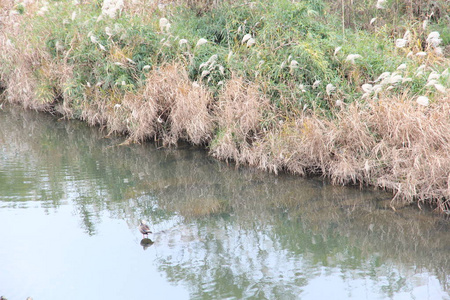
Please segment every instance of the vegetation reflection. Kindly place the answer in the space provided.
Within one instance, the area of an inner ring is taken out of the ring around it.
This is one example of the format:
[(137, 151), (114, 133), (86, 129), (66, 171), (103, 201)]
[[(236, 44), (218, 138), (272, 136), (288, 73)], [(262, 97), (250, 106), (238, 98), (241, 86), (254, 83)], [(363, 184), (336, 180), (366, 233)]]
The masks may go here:
[[(114, 218), (126, 220), (130, 228), (135, 231), (140, 219), (149, 220), (156, 235), (154, 247), (164, 247), (165, 251), (157, 258), (160, 270), (174, 283), (185, 282), (189, 285), (192, 298), (254, 297), (259, 298), (294, 298), (303, 293), (308, 283), (323, 272), (323, 267), (337, 272), (344, 282), (355, 278), (370, 279), (379, 289), (378, 294), (390, 298), (400, 292), (412, 291), (411, 282), (419, 272), (429, 272), (438, 278), (443, 289), (448, 293), (450, 284), (448, 250), (450, 240), (448, 220), (429, 212), (424, 208), (408, 207), (395, 211), (389, 207), (389, 195), (379, 192), (332, 186), (319, 179), (302, 179), (284, 175), (273, 176), (250, 168), (237, 169), (207, 157), (202, 150), (182, 145), (176, 149), (159, 149), (153, 145), (137, 145), (119, 146), (122, 141), (114, 137), (104, 137), (102, 132), (76, 121), (60, 122), (48, 116), (6, 108), (1, 113), (0, 146), (0, 184), (5, 200), (0, 205), (26, 208), (28, 201), (41, 201), (50, 213), (69, 201), (73, 202), (81, 225), (89, 235), (95, 235), (101, 214), (106, 212)], [(11, 164), (20, 165), (10, 169)]]

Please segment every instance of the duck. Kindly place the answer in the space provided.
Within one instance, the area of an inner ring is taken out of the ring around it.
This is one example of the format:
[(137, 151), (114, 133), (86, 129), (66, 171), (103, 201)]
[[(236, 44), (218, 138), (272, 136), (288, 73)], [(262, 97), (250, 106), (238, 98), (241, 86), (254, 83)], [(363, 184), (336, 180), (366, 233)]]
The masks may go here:
[(144, 236), (147, 236), (148, 239), (148, 234), (152, 233), (152, 232), (147, 224), (147, 222), (143, 220), (142, 221), (141, 219), (140, 224), (138, 228), (141, 233), (142, 233), (144, 239)]

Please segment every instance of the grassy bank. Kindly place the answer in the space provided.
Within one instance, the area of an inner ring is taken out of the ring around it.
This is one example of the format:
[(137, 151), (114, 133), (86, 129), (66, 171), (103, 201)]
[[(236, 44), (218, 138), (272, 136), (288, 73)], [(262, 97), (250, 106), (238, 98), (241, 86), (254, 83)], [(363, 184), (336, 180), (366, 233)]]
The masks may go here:
[(65, 117), (82, 119), (93, 125), (99, 125), (109, 132), (127, 134), (131, 141), (157, 140), (166, 145), (175, 145), (179, 139), (206, 146), (215, 157), (276, 172), (281, 170), (299, 174), (317, 173), (325, 175), (337, 184), (356, 184), (380, 187), (393, 190), (393, 206), (416, 202), (432, 203), (442, 211), (449, 211), (447, 201), (450, 197), (449, 110), (450, 4), (446, 1), (359, 1), (332, 1), (318, 0), (292, 1), (284, 0), (247, 2), (243, 1), (178, 1), (159, 3), (155, 1), (136, 0), (100, 2), (54, 1), (2, 2), (0, 30), (0, 82), (7, 100), (29, 108), (61, 113)]

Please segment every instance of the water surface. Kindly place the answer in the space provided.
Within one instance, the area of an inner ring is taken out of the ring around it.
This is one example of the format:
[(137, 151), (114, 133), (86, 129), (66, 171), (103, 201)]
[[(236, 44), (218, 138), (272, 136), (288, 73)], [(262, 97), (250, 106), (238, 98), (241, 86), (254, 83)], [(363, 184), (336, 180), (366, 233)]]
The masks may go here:
[[(450, 221), (424, 208), (410, 207), (394, 211), (387, 206), (391, 195), (378, 191), (332, 186), (320, 179), (306, 179), (285, 175), (271, 175), (249, 168), (236, 168), (208, 157), (203, 150), (184, 145), (176, 149), (163, 149), (151, 144), (139, 145), (121, 145), (123, 138), (111, 136), (97, 128), (88, 128), (80, 122), (61, 120), (51, 116), (6, 107), (0, 111), (0, 294), (9, 299), (84, 299), (449, 299), (450, 269)], [(149, 236), (154, 244), (141, 244), (142, 236), (136, 228), (140, 219), (148, 220), (154, 233)]]

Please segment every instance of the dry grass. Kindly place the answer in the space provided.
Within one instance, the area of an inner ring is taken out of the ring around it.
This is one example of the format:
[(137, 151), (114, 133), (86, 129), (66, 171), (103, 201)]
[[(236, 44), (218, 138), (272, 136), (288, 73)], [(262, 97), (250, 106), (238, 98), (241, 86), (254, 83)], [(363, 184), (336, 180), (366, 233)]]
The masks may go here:
[(43, 96), (45, 93), (53, 95), (53, 91), (48, 91), (41, 88), (42, 87), (41, 82), (38, 81), (33, 71), (33, 66), (37, 61), (41, 61), (41, 57), (39, 57), (39, 53), (20, 53), (15, 49), (11, 49), (8, 52), (11, 61), (14, 62), (14, 70), (9, 75), (2, 78), (6, 86), (5, 93), (7, 101), (18, 104), (28, 109), (44, 110), (51, 110), (51, 102), (53, 102), (53, 96), (50, 101), (46, 101), (47, 97), (40, 98), (39, 96)]
[(84, 103), (81, 117), (91, 125), (98, 125), (106, 127), (109, 133), (124, 133), (129, 135), (131, 141), (140, 142), (153, 139), (162, 141), (165, 146), (174, 145), (180, 140), (186, 140), (194, 144), (200, 144), (207, 143), (211, 138), (214, 127), (213, 119), (209, 108), (212, 97), (209, 91), (204, 87), (191, 83), (184, 68), (176, 64), (165, 66), (150, 72), (143, 87), (135, 92), (129, 92), (123, 95), (117, 89), (112, 89), (106, 94), (95, 87), (85, 88), (86, 95), (91, 101)]
[(149, 75), (143, 88), (136, 93), (128, 94), (124, 100), (124, 107), (130, 111), (129, 126), (129, 131), (132, 139), (136, 141), (141, 141), (151, 138), (162, 138), (163, 143), (167, 145), (175, 144), (180, 138), (189, 141), (194, 144), (200, 144), (205, 143), (210, 140), (213, 129), (213, 119), (209, 109), (210, 103), (213, 99), (210, 93), (205, 87), (190, 83), (186, 70), (182, 67), (178, 65), (169, 65), (153, 71)]
[[(18, 104), (28, 109), (47, 110), (51, 110), (51, 103), (55, 99), (54, 91), (45, 89), (42, 84), (37, 78), (36, 71), (40, 74), (44, 74), (50, 80), (52, 80), (51, 74), (54, 70), (48, 63), (50, 60), (47, 52), (42, 49), (34, 49), (27, 43), (18, 43), (14, 44), (8, 37), (19, 38), (25, 36), (20, 24), (24, 16), (19, 14), (13, 8), (18, 5), (13, 1), (3, 0), (0, 5), (0, 61), (2, 61), (2, 65), (0, 65), (0, 85), (5, 86), (5, 96), (7, 101)], [(32, 2), (29, 6), (29, 10), (33, 11), (34, 5)]]
[(318, 172), (332, 179), (335, 184), (356, 184), (376, 186), (394, 191), (393, 205), (403, 205), (414, 201), (435, 203), (441, 211), (450, 209), (446, 199), (450, 199), (450, 142), (450, 121), (447, 115), (450, 108), (450, 97), (446, 97), (427, 108), (418, 106), (412, 99), (398, 98), (370, 102), (365, 105), (353, 104), (338, 114), (336, 119), (332, 121), (313, 116), (302, 116), (281, 126), (274, 132), (269, 133), (262, 142), (255, 145), (253, 153), (258, 153), (257, 166), (276, 172), (284, 169), (293, 173), (304, 174), (312, 172)]
[(233, 77), (228, 81), (219, 97), (215, 113), (215, 117), (217, 120), (219, 133), (215, 140), (211, 146), (211, 153), (218, 158), (227, 159), (231, 159), (238, 163), (243, 162), (253, 164), (256, 158), (251, 149), (252, 143), (258, 139), (262, 130), (261, 125), (263, 118), (263, 113), (269, 109), (269, 102), (259, 91), (259, 87), (255, 84), (246, 82), (241, 78)]

